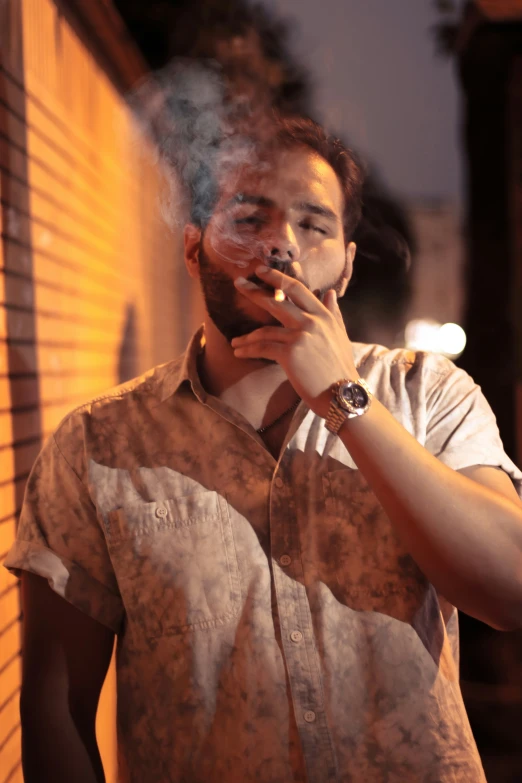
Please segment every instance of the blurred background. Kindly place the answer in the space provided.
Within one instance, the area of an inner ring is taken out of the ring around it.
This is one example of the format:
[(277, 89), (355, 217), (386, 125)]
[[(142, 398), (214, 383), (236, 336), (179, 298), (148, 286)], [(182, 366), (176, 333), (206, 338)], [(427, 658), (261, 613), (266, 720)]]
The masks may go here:
[[(129, 93), (147, 73), (179, 57), (218, 60), (232, 91), (254, 82), (282, 110), (304, 113), (322, 122), (360, 153), (369, 171), (354, 279), (341, 305), (351, 339), (444, 352), (468, 371), (482, 387), (495, 412), (508, 454), (522, 464), (522, 0), (321, 0), (267, 0), (250, 4), (244, 0), (0, 0), (0, 563), (11, 546), (28, 473), (43, 441), (72, 407), (180, 353), (203, 316), (198, 292), (184, 271), (179, 232), (166, 227), (159, 208), (163, 184), (153, 140), (138, 134), (128, 104)], [(461, 675), (465, 702), (490, 783), (522, 782), (522, 633), (501, 634), (461, 614)], [(20, 681), (20, 607), (17, 581), (2, 568), (0, 572), (0, 783), (22, 782), (18, 701)], [(108, 783), (116, 783), (114, 674), (112, 668), (104, 689), (97, 727)]]

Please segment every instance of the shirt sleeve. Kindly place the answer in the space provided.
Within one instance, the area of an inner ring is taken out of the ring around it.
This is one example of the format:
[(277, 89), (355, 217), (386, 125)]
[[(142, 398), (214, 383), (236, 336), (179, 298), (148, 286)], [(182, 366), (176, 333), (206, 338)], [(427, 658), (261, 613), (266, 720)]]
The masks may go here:
[(458, 368), (446, 358), (431, 355), (427, 361), (427, 417), (426, 448), (445, 464), (456, 470), (477, 465), (491, 466), (504, 470), (510, 477), (520, 497), (522, 498), (522, 473), (506, 454), (501, 440), (495, 416), (481, 389), (466, 372)]
[(123, 616), (123, 607), (102, 528), (87, 487), (73, 469), (60, 449), (54, 434), (46, 443), (34, 465), (27, 483), (16, 539), (3, 565), (18, 577), (23, 570), (46, 578), (52, 589), (77, 608), (115, 632), (120, 629)]

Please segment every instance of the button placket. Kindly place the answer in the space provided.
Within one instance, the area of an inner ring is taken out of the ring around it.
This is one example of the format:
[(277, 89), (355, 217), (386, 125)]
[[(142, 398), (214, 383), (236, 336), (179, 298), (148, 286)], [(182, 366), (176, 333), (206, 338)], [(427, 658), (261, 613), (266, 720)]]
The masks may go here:
[[(282, 476), (273, 477), (269, 509), (272, 552), (274, 559), (281, 567), (272, 569), (277, 603), (283, 637), (283, 647), (293, 699), (296, 709), (306, 764), (311, 769), (311, 780), (322, 781), (324, 768), (330, 769), (332, 753), (331, 742), (327, 733), (317, 730), (321, 727), (317, 721), (323, 721), (320, 665), (316, 663), (317, 652), (310, 637), (311, 620), (308, 600), (303, 582), (303, 567), (299, 554), (294, 557), (288, 553), (299, 553), (299, 532), (297, 527), (296, 504), (293, 494)], [(310, 704), (318, 704), (318, 713), (308, 708)], [(281, 464), (283, 476), (287, 475), (286, 466)], [(324, 780), (334, 781), (329, 772)], [(318, 764), (317, 753), (323, 758)]]

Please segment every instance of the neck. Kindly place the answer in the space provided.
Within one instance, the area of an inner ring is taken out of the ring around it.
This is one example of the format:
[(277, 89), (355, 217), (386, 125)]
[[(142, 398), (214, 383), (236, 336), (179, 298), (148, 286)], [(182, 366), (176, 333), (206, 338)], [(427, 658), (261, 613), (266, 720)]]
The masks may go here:
[(200, 379), (205, 390), (245, 416), (255, 429), (261, 427), (267, 415), (275, 417), (286, 407), (290, 406), (297, 396), (280, 365), (257, 360), (236, 359), (232, 347), (209, 319), (205, 325), (205, 348), (200, 358), (199, 367)]

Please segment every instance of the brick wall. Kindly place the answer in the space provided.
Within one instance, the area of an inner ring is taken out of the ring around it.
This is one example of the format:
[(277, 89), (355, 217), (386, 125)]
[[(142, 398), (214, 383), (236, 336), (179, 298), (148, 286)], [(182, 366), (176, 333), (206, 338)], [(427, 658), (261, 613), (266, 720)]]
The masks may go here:
[[(122, 96), (143, 65), (117, 27), (117, 19), (106, 2), (58, 3), (48, 0), (3, 0), (0, 4), (0, 504), (0, 563), (12, 543), (27, 475), (43, 441), (70, 409), (100, 392), (180, 353), (197, 317), (191, 306), (193, 293), (181, 264), (179, 240), (162, 225), (157, 206), (161, 178), (145, 141), (137, 137)], [(0, 567), (0, 783), (21, 781), (18, 699), (20, 682), (20, 607), (17, 580)], [(99, 711), (98, 729), (108, 782), (115, 780), (114, 683), (111, 671)], [(101, 25), (84, 15), (86, 8), (101, 15)]]

